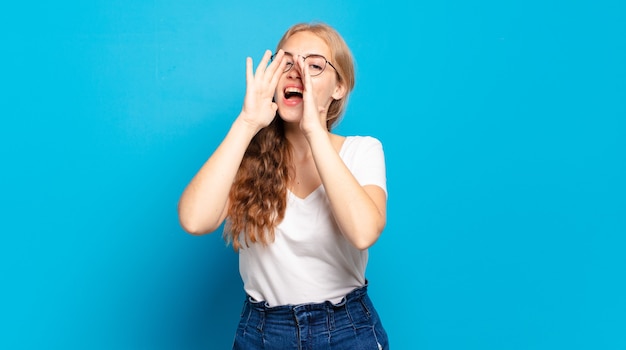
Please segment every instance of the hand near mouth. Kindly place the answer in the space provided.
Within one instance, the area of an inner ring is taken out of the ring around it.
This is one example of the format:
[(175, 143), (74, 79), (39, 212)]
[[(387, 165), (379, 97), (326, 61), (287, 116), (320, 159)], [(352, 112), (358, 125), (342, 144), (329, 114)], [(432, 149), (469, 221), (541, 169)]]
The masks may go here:
[(269, 125), (276, 115), (277, 105), (273, 100), (274, 93), (280, 77), (285, 68), (286, 62), (283, 51), (279, 50), (274, 60), (268, 65), (271, 57), (271, 50), (266, 50), (264, 56), (254, 72), (252, 58), (247, 56), (246, 63), (246, 93), (241, 114), (243, 120), (254, 127), (259, 130)]
[(325, 115), (325, 108), (318, 106), (317, 100), (313, 93), (312, 79), (310, 74), (308, 65), (304, 64), (299, 59), (297, 63), (303, 73), (302, 77), (304, 86), (303, 97), (303, 116), (300, 122), (300, 128), (305, 135), (320, 129), (327, 131), (325, 125), (322, 121), (321, 115)]

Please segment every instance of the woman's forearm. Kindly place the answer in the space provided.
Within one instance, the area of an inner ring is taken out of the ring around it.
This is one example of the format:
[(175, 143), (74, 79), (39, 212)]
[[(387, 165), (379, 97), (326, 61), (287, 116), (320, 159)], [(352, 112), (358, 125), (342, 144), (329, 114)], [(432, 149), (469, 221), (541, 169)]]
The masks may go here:
[(345, 237), (358, 249), (366, 249), (375, 243), (383, 230), (386, 223), (386, 195), (383, 189), (377, 186), (361, 186), (345, 164), (333, 146), (329, 138), (329, 134), (325, 132), (320, 132), (313, 135), (309, 135), (308, 139), (312, 150), (314, 159), (337, 223)]
[(221, 225), (226, 216), (229, 192), (247, 147), (253, 137), (258, 131), (255, 127), (245, 122), (240, 116), (235, 121), (223, 141), (190, 182), (181, 196), (178, 207), (179, 219), (182, 227), (189, 233), (198, 235), (213, 232)]

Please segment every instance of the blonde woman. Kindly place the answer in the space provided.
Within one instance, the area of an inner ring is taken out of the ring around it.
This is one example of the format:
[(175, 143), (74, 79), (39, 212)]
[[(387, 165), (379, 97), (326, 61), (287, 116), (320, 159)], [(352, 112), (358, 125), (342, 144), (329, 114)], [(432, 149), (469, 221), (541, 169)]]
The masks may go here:
[(224, 236), (239, 253), (240, 272), (247, 295), (232, 349), (388, 349), (387, 335), (368, 295), (365, 271), (368, 259), (368, 248), (376, 242), (385, 226), (387, 193), (384, 155), (381, 142), (370, 136), (341, 136), (330, 132), (345, 109), (348, 97), (355, 84), (353, 58), (344, 40), (333, 28), (324, 24), (297, 24), (289, 29), (278, 43), (275, 56), (268, 50), (255, 70), (251, 57), (246, 62), (246, 94), (241, 112), (220, 145), (190, 182), (180, 198), (179, 216), (182, 227), (191, 234), (205, 234), (215, 231), (226, 220)]

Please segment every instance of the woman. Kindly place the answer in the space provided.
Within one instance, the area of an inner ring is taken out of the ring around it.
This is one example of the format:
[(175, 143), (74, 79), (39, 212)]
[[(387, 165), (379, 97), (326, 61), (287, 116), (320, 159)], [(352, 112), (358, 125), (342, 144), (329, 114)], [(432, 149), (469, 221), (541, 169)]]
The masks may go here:
[(268, 49), (255, 71), (250, 56), (246, 63), (246, 93), (242, 109), (223, 141), (195, 176), (182, 194), (179, 205), (180, 223), (191, 234), (204, 234), (214, 231), (226, 220), (225, 237), (239, 253), (240, 270), (247, 296), (233, 346), (237, 349), (388, 349), (387, 335), (367, 294), (367, 282), (364, 275), (368, 257), (367, 249), (377, 241), (386, 223), (386, 183), (384, 157), (381, 142), (371, 137), (344, 137), (329, 132), (345, 109), (348, 96), (354, 85), (354, 67), (350, 50), (337, 32), (326, 24), (297, 24), (288, 30), (278, 44), (278, 51), (273, 57)]

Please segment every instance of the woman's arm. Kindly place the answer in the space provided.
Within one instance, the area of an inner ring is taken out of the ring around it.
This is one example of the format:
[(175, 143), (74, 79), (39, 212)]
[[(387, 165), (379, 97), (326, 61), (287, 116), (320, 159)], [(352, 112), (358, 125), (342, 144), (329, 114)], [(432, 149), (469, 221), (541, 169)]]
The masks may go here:
[(198, 235), (213, 232), (221, 225), (227, 214), (229, 192), (248, 144), (258, 130), (246, 123), (240, 115), (235, 121), (223, 141), (194, 177), (185, 189), (179, 201), (178, 211), (180, 223), (184, 230), (192, 234)]
[(386, 207), (387, 197), (385, 192), (381, 187), (374, 185), (361, 186), (338, 154), (330, 139), (330, 134), (322, 130), (322, 132), (309, 133), (308, 139), (312, 150), (314, 160), (330, 203), (333, 214), (342, 233), (355, 247), (362, 250), (370, 247), (377, 241), (386, 224)]
[(320, 111), (316, 103), (308, 67), (304, 64), (304, 115), (300, 126), (310, 146), (315, 164), (327, 194), (334, 217), (343, 235), (358, 249), (366, 249), (375, 243), (386, 225), (386, 207), (387, 197), (385, 191), (378, 186), (372, 185), (361, 186), (357, 180), (338, 154), (331, 140), (331, 134), (326, 130), (324, 118), (320, 118), (320, 115), (326, 115), (325, 111)]
[(227, 214), (229, 192), (246, 150), (251, 140), (258, 131), (270, 124), (276, 114), (277, 106), (272, 100), (277, 83), (286, 63), (283, 59), (284, 53), (280, 50), (273, 61), (268, 65), (272, 53), (268, 49), (253, 74), (252, 58), (248, 57), (246, 61), (246, 94), (242, 110), (224, 139), (216, 150), (193, 178), (186, 188), (181, 196), (178, 207), (179, 218), (181, 225), (187, 232), (198, 235), (213, 232), (221, 225)]

